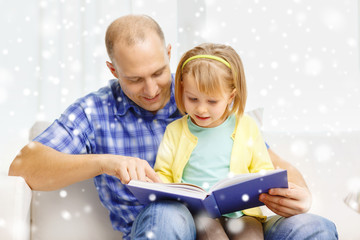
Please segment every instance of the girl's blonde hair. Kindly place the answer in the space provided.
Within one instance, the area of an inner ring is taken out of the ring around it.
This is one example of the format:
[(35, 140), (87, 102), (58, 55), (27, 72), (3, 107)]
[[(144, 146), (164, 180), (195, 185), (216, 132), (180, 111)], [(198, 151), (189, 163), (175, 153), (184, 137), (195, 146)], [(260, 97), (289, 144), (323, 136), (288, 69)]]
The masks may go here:
[[(175, 99), (179, 110), (183, 115), (186, 112), (183, 100), (183, 91), (182, 80), (184, 75), (189, 75), (193, 77), (195, 81), (199, 91), (209, 95), (216, 95), (220, 93), (230, 93), (235, 92), (233, 102), (229, 107), (227, 114), (227, 116), (233, 113), (237, 113), (240, 117), (244, 112), (247, 96), (247, 91), (244, 70), (242, 62), (239, 56), (233, 48), (229, 46), (220, 44), (204, 43), (186, 52), (182, 57), (177, 68), (175, 78)], [(217, 60), (206, 58), (197, 58), (190, 61), (184, 65), (184, 62), (190, 58), (197, 55), (212, 55), (223, 59), (230, 64), (230, 68), (223, 63)]]

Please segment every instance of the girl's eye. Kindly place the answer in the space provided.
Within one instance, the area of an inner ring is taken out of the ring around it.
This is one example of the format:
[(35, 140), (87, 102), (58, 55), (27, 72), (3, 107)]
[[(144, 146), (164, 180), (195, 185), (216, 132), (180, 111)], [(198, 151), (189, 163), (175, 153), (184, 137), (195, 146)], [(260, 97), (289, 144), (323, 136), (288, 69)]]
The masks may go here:
[(216, 104), (218, 102), (215, 100), (209, 100), (208, 102), (211, 104)]
[(196, 101), (197, 99), (198, 98), (193, 98), (189, 97), (187, 98), (191, 101)]

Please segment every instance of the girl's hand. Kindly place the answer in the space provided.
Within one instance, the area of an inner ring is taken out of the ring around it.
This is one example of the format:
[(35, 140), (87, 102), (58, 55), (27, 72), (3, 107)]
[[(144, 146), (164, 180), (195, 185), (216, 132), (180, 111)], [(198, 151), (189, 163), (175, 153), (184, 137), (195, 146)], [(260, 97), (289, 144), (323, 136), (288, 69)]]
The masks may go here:
[(312, 198), (311, 194), (307, 188), (299, 186), (293, 183), (289, 182), (289, 188), (286, 189), (282, 188), (278, 188), (270, 189), (268, 194), (264, 193), (260, 195), (259, 200), (265, 204), (270, 210), (279, 215), (285, 217), (290, 217), (298, 214), (305, 213), (309, 210), (311, 206)]

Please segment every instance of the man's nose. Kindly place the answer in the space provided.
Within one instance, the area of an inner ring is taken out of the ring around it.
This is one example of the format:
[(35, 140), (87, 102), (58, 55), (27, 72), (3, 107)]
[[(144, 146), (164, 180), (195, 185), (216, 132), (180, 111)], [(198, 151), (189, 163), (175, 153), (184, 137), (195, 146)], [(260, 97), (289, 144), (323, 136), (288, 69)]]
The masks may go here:
[(149, 98), (152, 98), (156, 96), (158, 90), (158, 86), (156, 81), (155, 80), (151, 78), (147, 78), (146, 80), (145, 78), (145, 82), (144, 91), (145, 95)]

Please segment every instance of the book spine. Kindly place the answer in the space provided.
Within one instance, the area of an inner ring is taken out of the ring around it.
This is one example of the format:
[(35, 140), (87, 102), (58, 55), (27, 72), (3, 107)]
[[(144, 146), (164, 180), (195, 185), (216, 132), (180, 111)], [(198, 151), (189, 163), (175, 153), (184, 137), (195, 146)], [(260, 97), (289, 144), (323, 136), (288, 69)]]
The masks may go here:
[(203, 200), (203, 205), (207, 212), (210, 217), (215, 218), (221, 217), (221, 214), (217, 205), (217, 203), (215, 199), (214, 195), (211, 194)]

